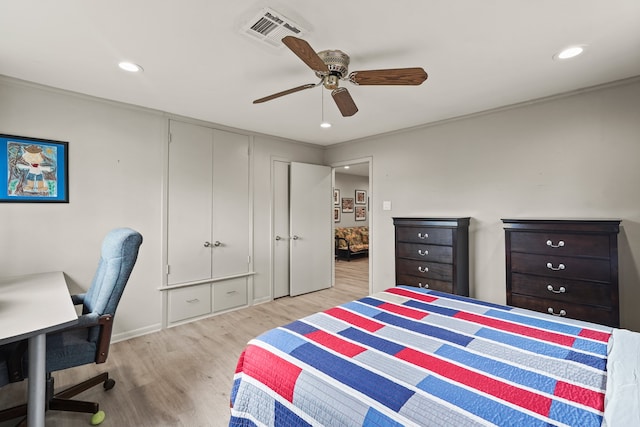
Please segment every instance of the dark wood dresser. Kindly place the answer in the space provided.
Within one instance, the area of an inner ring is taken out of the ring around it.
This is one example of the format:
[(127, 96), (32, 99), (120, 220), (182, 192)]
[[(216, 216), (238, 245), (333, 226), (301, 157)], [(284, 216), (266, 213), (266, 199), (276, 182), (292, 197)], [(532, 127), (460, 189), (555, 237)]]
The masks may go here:
[(560, 316), (589, 321), (615, 327), (619, 326), (618, 262), (617, 236), (621, 220), (541, 220), (503, 219), (505, 233), (507, 304)]
[(468, 230), (470, 218), (405, 218), (393, 218), (395, 229), (395, 254), (396, 284), (401, 284), (431, 289), (465, 296), (469, 296), (469, 257)]

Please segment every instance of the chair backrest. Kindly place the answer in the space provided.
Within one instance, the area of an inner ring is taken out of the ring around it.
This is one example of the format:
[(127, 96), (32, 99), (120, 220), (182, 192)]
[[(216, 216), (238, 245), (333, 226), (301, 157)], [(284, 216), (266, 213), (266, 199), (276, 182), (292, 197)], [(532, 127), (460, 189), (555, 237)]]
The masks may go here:
[(118, 304), (136, 261), (142, 240), (141, 234), (131, 228), (119, 228), (111, 231), (104, 238), (101, 250), (101, 256), (97, 270), (91, 285), (84, 298), (83, 314), (94, 313), (99, 315), (108, 314), (114, 315)]

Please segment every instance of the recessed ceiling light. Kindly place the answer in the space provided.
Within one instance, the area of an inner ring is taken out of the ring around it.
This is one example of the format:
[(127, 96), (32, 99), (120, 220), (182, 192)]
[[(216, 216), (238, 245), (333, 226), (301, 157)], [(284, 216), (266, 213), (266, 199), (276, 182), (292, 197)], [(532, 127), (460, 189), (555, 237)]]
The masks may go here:
[(319, 125), (323, 128), (330, 128), (332, 125), (330, 123), (326, 122), (323, 122)]
[(143, 71), (142, 67), (136, 64), (129, 62), (123, 61), (118, 64), (120, 68), (126, 71), (135, 73), (137, 72), (141, 72)]
[(350, 167), (351, 166), (348, 165), (344, 166), (344, 169), (349, 169)]
[(584, 46), (572, 46), (565, 49), (564, 49), (555, 55), (554, 54), (554, 59), (558, 59), (563, 60), (573, 58), (583, 53), (585, 48)]

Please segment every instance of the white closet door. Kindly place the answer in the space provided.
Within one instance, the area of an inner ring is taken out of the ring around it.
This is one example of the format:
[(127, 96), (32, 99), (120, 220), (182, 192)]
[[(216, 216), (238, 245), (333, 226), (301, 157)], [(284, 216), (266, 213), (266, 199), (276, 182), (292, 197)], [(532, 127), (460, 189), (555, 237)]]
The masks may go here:
[(211, 129), (199, 126), (174, 121), (170, 121), (170, 128), (168, 191), (168, 262), (169, 266), (168, 285), (206, 279), (211, 276), (211, 249), (204, 245), (211, 240), (212, 190), (212, 138)]
[(290, 169), (290, 211), (291, 231), (290, 295), (293, 296), (331, 287), (331, 271), (333, 251), (332, 220), (332, 204), (331, 167), (292, 162)]
[(289, 295), (289, 285), (290, 281), (289, 266), (290, 256), (289, 252), (290, 248), (289, 231), (290, 224), (289, 205), (289, 162), (274, 161), (273, 168), (273, 212), (274, 216), (273, 225), (273, 267), (274, 265), (273, 280), (274, 298), (277, 298)]
[(248, 272), (249, 262), (249, 231), (250, 227), (249, 216), (249, 156), (248, 152), (249, 136), (218, 130), (213, 130), (213, 227), (211, 252), (213, 258), (212, 277), (219, 277)]

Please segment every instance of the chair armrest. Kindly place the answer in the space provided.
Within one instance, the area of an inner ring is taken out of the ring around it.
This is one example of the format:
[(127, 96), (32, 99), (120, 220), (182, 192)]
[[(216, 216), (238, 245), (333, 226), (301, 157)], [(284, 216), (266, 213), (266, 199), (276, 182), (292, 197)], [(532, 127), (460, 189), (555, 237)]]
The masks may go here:
[(347, 239), (340, 237), (335, 237), (336, 241), (336, 247), (339, 247), (339, 241), (341, 241), (341, 240), (345, 242), (347, 246), (347, 250), (350, 250), (350, 243)]
[(79, 305), (84, 303), (84, 298), (85, 300), (86, 293), (81, 293), (83, 294), (77, 294), (71, 295), (71, 298), (74, 305)]
[(109, 314), (105, 314), (98, 318), (98, 322), (100, 326), (99, 338), (97, 344), (96, 363), (103, 363), (107, 360), (112, 332), (113, 316)]

